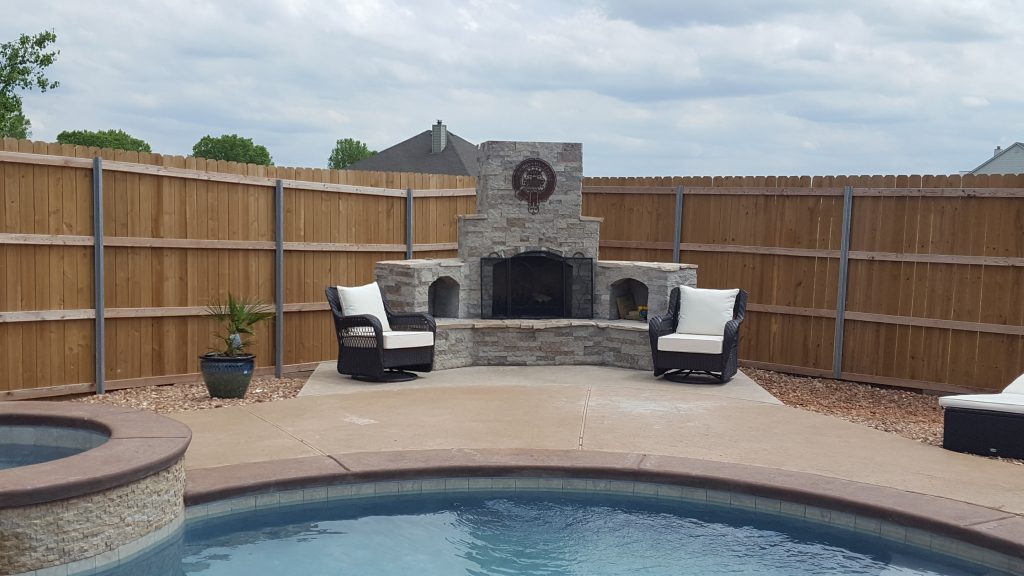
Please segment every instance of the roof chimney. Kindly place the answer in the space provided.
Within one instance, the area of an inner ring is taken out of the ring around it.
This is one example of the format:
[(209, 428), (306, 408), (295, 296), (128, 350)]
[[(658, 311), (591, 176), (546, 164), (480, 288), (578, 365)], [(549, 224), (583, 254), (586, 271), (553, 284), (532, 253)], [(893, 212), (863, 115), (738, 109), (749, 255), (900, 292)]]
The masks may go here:
[(1002, 151), (1001, 146), (997, 146), (994, 151), (993, 156), (995, 156), (999, 154)]
[(431, 154), (439, 154), (445, 149), (447, 142), (447, 132), (446, 127), (439, 119), (436, 124), (432, 126), (432, 139)]

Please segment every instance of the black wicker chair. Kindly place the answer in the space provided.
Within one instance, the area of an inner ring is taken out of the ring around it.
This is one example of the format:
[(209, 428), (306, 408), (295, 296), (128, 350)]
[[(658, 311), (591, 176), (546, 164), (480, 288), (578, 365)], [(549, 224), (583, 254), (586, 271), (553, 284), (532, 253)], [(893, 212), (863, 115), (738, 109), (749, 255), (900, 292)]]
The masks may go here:
[(434, 340), (436, 325), (434, 318), (428, 314), (416, 313), (394, 313), (382, 295), (383, 305), (392, 331), (399, 332), (430, 332), (430, 346), (385, 348), (385, 336), (394, 333), (385, 333), (378, 317), (368, 314), (345, 316), (337, 287), (331, 286), (325, 290), (333, 316), (339, 347), (337, 369), (339, 373), (349, 375), (358, 380), (378, 382), (396, 382), (412, 380), (418, 377), (413, 372), (429, 372), (433, 370), (434, 356)]
[(727, 382), (736, 374), (738, 367), (739, 328), (744, 319), (748, 294), (743, 290), (739, 290), (735, 300), (732, 319), (725, 324), (720, 353), (701, 353), (659, 350), (659, 338), (675, 334), (678, 323), (680, 304), (680, 290), (677, 286), (670, 293), (669, 308), (666, 315), (653, 317), (649, 320), (649, 335), (653, 360), (654, 374), (657, 378), (665, 374), (666, 379), (679, 382), (707, 382), (707, 379), (695, 380), (690, 377), (695, 373), (709, 375), (721, 383)]

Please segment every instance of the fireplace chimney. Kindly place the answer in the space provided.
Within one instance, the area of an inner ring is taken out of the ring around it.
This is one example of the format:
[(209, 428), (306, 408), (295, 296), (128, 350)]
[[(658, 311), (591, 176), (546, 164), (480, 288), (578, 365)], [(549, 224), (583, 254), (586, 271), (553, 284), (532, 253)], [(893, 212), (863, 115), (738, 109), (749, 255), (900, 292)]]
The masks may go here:
[(1001, 146), (997, 146), (994, 151), (993, 156), (995, 156), (999, 154), (1002, 151)]
[(445, 149), (447, 142), (447, 134), (446, 125), (443, 124), (441, 120), (438, 120), (436, 124), (432, 127), (432, 139), (431, 154), (439, 154)]

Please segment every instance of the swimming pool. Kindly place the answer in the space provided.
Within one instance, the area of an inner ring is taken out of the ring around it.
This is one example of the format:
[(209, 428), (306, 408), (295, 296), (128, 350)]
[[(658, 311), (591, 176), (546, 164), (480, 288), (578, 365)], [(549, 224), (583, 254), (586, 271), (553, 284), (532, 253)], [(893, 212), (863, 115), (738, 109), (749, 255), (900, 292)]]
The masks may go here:
[[(920, 535), (877, 523), (871, 531), (845, 529), (826, 520), (816, 521), (803, 514), (766, 513), (712, 502), (656, 496), (658, 487), (629, 495), (606, 490), (565, 490), (543, 490), (539, 483), (528, 490), (512, 491), (500, 488), (508, 479), (497, 479), (490, 489), (422, 492), (379, 497), (357, 485), (336, 487), (344, 497), (327, 501), (328, 488), (260, 495), (249, 499), (213, 503), (193, 510), (183, 536), (160, 549), (161, 573), (143, 558), (102, 574), (169, 574), (242, 575), (275, 574), (446, 575), (579, 574), (598, 575), (641, 574), (653, 576), (691, 574), (862, 574), (997, 575), (1003, 572), (924, 549), (913, 541)], [(241, 511), (257, 498), (262, 498), (263, 506)], [(168, 554), (179, 554), (180, 562), (168, 561)]]

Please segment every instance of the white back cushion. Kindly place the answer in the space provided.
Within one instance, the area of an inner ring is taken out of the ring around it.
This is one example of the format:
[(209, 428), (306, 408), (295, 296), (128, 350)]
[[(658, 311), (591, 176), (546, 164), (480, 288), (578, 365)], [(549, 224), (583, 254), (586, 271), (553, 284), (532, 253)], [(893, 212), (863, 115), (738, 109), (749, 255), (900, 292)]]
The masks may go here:
[(676, 332), (682, 334), (701, 334), (719, 336), (724, 335), (725, 324), (733, 318), (733, 310), (739, 289), (718, 290), (693, 288), (686, 286), (680, 286), (680, 304), (679, 319)]
[(368, 314), (377, 317), (381, 324), (383, 332), (391, 330), (384, 307), (380, 290), (377, 282), (357, 287), (337, 287), (342, 307), (342, 315), (348, 316)]
[(1019, 394), (1024, 395), (1024, 374), (1021, 374), (1003, 390), (1004, 393)]

